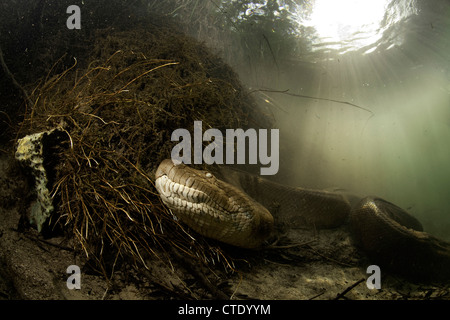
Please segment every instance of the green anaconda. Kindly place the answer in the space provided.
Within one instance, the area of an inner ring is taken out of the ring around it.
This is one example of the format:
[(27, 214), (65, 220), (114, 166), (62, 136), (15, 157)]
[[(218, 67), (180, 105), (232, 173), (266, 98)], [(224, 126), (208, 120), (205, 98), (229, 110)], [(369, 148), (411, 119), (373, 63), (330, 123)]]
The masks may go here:
[(163, 201), (181, 221), (200, 234), (236, 246), (246, 248), (260, 248), (275, 230), (275, 224), (293, 224), (318, 228), (334, 228), (348, 224), (353, 237), (373, 263), (418, 280), (450, 280), (450, 244), (423, 231), (421, 223), (402, 209), (389, 202), (377, 197), (367, 197), (361, 198), (340, 193), (291, 187), (276, 183), (250, 174), (221, 167), (214, 172), (198, 170), (183, 164), (176, 165), (169, 159), (162, 161), (156, 172), (155, 185)]

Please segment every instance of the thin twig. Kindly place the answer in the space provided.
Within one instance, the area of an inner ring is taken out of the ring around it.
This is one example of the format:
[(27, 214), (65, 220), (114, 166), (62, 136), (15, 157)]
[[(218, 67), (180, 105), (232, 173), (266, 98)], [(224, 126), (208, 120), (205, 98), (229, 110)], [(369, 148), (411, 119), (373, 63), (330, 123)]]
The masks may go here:
[(18, 90), (22, 92), (23, 95), (28, 106), (30, 107), (33, 105), (27, 93), (23, 87), (18, 83), (14, 76), (9, 69), (4, 60), (3, 52), (0, 46), (0, 63), (5, 73), (10, 79), (12, 83)]
[(25, 236), (26, 237), (31, 240), (35, 240), (50, 246), (56, 247), (56, 248), (71, 252), (75, 251), (74, 250), (74, 249), (69, 247), (53, 243), (48, 241), (44, 239), (41, 239), (37, 237), (24, 234)]
[(353, 267), (352, 265), (336, 260), (326, 256), (322, 254), (314, 249), (308, 244), (306, 244), (309, 250), (313, 251), (314, 253), (320, 256), (325, 259), (338, 264), (344, 266), (349, 267)]
[(309, 299), (309, 300), (313, 300), (324, 294), (326, 291), (327, 290), (322, 290), (321, 292), (317, 294), (310, 298)]
[(278, 70), (279, 73), (279, 66), (275, 57), (275, 55), (269, 42), (269, 41), (265, 35), (264, 33), (263, 35), (262, 35), (267, 44), (273, 59), (276, 66)]
[(316, 241), (316, 239), (312, 239), (301, 243), (295, 243), (287, 245), (280, 245), (272, 244), (264, 248), (267, 249), (287, 249), (297, 247), (301, 247), (309, 244), (315, 241)]
[(250, 92), (251, 93), (258, 92), (279, 93), (283, 94), (300, 98), (304, 98), (317, 100), (328, 101), (342, 104), (346, 104), (354, 107), (368, 112), (372, 114), (373, 116), (373, 112), (370, 110), (355, 104), (345, 101), (338, 100), (326, 98), (316, 97), (315, 96), (303, 95), (289, 92), (288, 93), (289, 89), (285, 90), (278, 90), (262, 89), (258, 89)]
[(366, 280), (365, 278), (361, 278), (342, 292), (339, 294), (338, 294), (334, 300), (338, 300), (354, 288), (361, 283)]
[(192, 261), (188, 261), (188, 258), (182, 255), (172, 246), (171, 252), (183, 265), (189, 272), (192, 275), (212, 294), (215, 299), (228, 300), (229, 296), (227, 295), (209, 281), (203, 273), (197, 269)]

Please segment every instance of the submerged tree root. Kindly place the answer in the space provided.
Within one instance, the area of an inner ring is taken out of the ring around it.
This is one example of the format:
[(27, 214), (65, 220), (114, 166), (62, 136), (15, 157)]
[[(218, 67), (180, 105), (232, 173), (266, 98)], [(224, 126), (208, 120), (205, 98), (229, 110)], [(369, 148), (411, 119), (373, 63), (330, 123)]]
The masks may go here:
[[(253, 117), (255, 105), (238, 81), (234, 72), (216, 57), (209, 54), (205, 48), (185, 36), (160, 29), (150, 30), (134, 30), (96, 38), (97, 43), (87, 68), (80, 68), (78, 62), (60, 74), (46, 76), (31, 94), (32, 108), (21, 125), (20, 136), (58, 127), (67, 137), (60, 145), (48, 146), (47, 158), (52, 158), (51, 166), (47, 165), (50, 175), (49, 182), (56, 211), (49, 222), (49, 229), (59, 226), (76, 238), (79, 247), (101, 273), (108, 277), (123, 258), (131, 257), (136, 265), (147, 267), (147, 257), (156, 257), (171, 267), (174, 253), (208, 266), (219, 264), (226, 270), (234, 270), (233, 261), (225, 251), (183, 227), (161, 202), (154, 186), (154, 170), (161, 161), (170, 156), (172, 131), (178, 128), (192, 129), (195, 120), (201, 120), (210, 128), (242, 128), (264, 126), (261, 116)], [(210, 288), (216, 297), (226, 298), (220, 291)], [(208, 287), (208, 281), (198, 275), (198, 280)]]

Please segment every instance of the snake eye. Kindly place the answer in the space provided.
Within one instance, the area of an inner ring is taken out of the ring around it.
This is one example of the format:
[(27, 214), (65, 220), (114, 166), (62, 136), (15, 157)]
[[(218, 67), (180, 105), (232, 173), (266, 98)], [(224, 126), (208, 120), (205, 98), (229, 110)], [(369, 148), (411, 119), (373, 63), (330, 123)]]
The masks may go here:
[(212, 174), (208, 172), (207, 171), (206, 176), (207, 178), (211, 178), (212, 176)]

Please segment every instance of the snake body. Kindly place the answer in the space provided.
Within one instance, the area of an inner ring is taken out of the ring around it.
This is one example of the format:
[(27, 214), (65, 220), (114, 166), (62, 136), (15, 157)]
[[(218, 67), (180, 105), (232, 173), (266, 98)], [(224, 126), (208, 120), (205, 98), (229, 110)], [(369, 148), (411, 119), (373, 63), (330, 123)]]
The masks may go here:
[(402, 209), (387, 201), (374, 197), (360, 197), (332, 192), (292, 187), (280, 184), (243, 172), (220, 167), (214, 173), (203, 170), (198, 170), (183, 164), (176, 165), (169, 159), (165, 159), (159, 166), (155, 175), (155, 186), (164, 202), (181, 221), (200, 234), (225, 243), (244, 248), (259, 248), (273, 233), (276, 225), (285, 225), (291, 227), (334, 228), (344, 225), (349, 225), (353, 236), (357, 243), (376, 264), (418, 280), (450, 280), (450, 244), (423, 231), (422, 226), (419, 221)]

